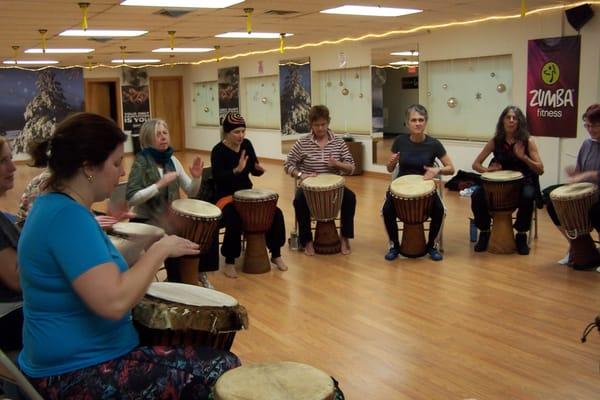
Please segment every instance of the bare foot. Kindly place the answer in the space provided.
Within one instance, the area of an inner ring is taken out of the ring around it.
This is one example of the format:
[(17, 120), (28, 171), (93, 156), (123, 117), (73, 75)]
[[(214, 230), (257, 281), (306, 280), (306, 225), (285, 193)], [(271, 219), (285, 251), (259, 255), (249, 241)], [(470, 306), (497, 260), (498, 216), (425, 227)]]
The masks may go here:
[(281, 271), (287, 271), (288, 269), (287, 265), (286, 265), (281, 256), (275, 258), (271, 258), (271, 262)]
[(341, 237), (341, 253), (345, 255), (347, 255), (351, 253), (351, 249), (349, 241), (349, 239), (344, 237)]
[(314, 256), (315, 254), (314, 246), (312, 241), (305, 243), (305, 247), (304, 251), (305, 255), (310, 256)]
[(238, 276), (236, 269), (234, 264), (228, 264), (226, 263), (223, 268), (223, 271), (226, 276), (230, 278), (237, 278)]

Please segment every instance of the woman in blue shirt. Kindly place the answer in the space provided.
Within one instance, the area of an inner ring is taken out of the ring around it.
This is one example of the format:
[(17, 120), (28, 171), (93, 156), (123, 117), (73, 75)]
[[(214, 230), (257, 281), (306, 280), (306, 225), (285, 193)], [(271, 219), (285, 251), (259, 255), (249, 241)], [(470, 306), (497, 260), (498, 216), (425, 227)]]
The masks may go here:
[(56, 126), (54, 135), (48, 140), (37, 145), (33, 152), (34, 162), (47, 161), (51, 175), (48, 182), (48, 193), (37, 198), (27, 218), (19, 243), (18, 254), (24, 302), (24, 347), (19, 357), (20, 367), (45, 398), (172, 398), (204, 399), (220, 373), (239, 364), (237, 357), (224, 351), (178, 347), (139, 347), (139, 339), (131, 321), (131, 310), (145, 294), (157, 271), (166, 258), (198, 254), (198, 245), (177, 236), (166, 236), (157, 242), (130, 268), (99, 226), (90, 210), (92, 203), (107, 199), (123, 174), (123, 143), (126, 137), (113, 122), (96, 114), (80, 113), (72, 115)]

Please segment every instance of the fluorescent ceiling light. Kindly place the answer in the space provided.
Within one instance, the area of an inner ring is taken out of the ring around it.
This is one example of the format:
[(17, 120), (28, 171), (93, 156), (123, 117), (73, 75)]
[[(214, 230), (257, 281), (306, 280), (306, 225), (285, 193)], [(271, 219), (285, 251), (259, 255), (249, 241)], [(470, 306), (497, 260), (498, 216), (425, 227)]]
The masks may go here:
[(157, 63), (161, 61), (160, 59), (114, 59), (110, 62), (115, 63), (131, 63), (129, 64), (138, 63)]
[(400, 51), (398, 52), (394, 52), (390, 53), (390, 55), (397, 56), (418, 56), (420, 52), (416, 51)]
[(417, 65), (420, 63), (417, 61), (410, 61), (402, 60), (404, 61), (399, 61), (388, 63), (391, 65)]
[(344, 5), (339, 7), (323, 10), (322, 9), (321, 13), (335, 14), (354, 15), (371, 16), (394, 17), (423, 12), (422, 11), (424, 10), (414, 9), (371, 6)]
[(152, 52), (159, 53), (200, 53), (214, 51), (214, 48), (172, 48), (174, 49), (168, 48), (159, 48), (152, 50)]
[[(215, 35), (215, 37), (226, 38), (239, 38), (262, 39), (275, 39), (280, 37), (280, 33), (262, 32), (250, 32), (252, 33), (244, 32), (228, 32), (224, 33)], [(286, 37), (293, 36), (290, 32), (285, 34)]]
[(4, 63), (2, 64), (18, 65), (39, 65), (58, 64), (59, 62), (60, 61), (50, 60), (16, 60), (18, 61), (12, 60), (6, 60), (2, 62)]
[(131, 37), (140, 36), (145, 34), (148, 32), (145, 30), (98, 30), (90, 29), (86, 30), (76, 29), (66, 30), (58, 35), (61, 36), (88, 37)]
[(95, 50), (91, 48), (48, 48), (44, 50), (40, 48), (32, 48), (25, 50), (25, 53), (34, 54), (41, 54), (45, 53), (52, 54), (68, 54), (85, 53), (89, 53)]
[(126, 0), (120, 3), (124, 6), (141, 6), (156, 7), (179, 8), (226, 8), (244, 1), (245, 0)]

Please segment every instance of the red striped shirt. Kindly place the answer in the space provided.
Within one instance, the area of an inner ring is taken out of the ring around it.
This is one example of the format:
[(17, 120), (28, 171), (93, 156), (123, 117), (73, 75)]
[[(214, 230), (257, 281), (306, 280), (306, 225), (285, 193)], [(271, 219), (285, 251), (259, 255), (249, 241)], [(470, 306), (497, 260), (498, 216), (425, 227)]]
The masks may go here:
[(293, 146), (288, 154), (284, 164), (285, 171), (289, 174), (293, 171), (300, 171), (304, 173), (327, 173), (340, 174), (340, 171), (328, 165), (328, 161), (331, 157), (338, 161), (350, 164), (354, 167), (355, 164), (351, 154), (346, 144), (342, 138), (338, 137), (330, 130), (328, 130), (328, 141), (323, 148), (317, 143), (313, 133), (308, 134), (300, 138)]

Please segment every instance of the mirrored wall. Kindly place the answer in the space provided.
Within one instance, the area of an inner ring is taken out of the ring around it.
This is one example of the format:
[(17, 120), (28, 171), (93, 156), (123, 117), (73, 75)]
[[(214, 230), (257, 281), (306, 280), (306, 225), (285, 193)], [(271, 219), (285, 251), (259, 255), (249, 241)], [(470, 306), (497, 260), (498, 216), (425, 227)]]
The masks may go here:
[(408, 133), (405, 124), (405, 111), (408, 106), (415, 103), (419, 103), (419, 66), (418, 47), (417, 43), (401, 43), (397, 45), (390, 45), (372, 50), (371, 82), (372, 92), (372, 116), (373, 164), (385, 165), (389, 157), (391, 146), (394, 140), (398, 135)]

